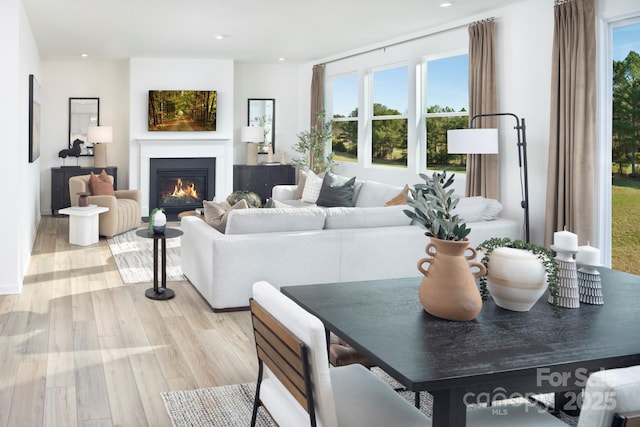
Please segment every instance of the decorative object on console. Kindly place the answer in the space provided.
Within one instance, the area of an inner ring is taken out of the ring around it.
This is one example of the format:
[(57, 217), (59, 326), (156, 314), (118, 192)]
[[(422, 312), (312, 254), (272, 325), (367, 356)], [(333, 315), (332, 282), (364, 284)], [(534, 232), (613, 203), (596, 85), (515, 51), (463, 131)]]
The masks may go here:
[[(458, 199), (452, 198), (453, 189), (447, 190), (453, 184), (454, 174), (447, 178), (446, 172), (440, 173), (434, 172), (431, 178), (424, 174), (419, 175), (424, 179), (425, 184), (417, 184), (410, 191), (412, 199), (407, 200), (407, 205), (413, 208), (413, 211), (404, 210), (405, 214), (428, 231), (424, 232), (432, 241), (426, 246), (425, 251), (429, 257), (419, 260), (417, 268), (424, 275), (419, 290), (419, 299), (426, 312), (441, 318), (457, 321), (473, 320), (482, 309), (482, 299), (475, 282), (476, 278), (483, 276), (486, 272), (485, 266), (480, 263), (471, 261), (477, 257), (475, 249), (469, 247), (467, 236), (471, 231), (459, 217), (451, 213), (458, 203)], [(430, 264), (428, 270), (423, 267), (424, 263)], [(478, 269), (475, 273), (470, 272), (472, 268)]]
[(337, 164), (333, 159), (333, 152), (326, 154), (328, 144), (330, 143), (332, 136), (332, 131), (331, 122), (325, 121), (325, 111), (323, 110), (317, 116), (317, 124), (308, 131), (304, 131), (298, 134), (298, 143), (292, 148), (302, 156), (291, 161), (294, 166), (303, 168), (307, 168), (317, 174), (327, 171), (333, 172)]
[[(529, 263), (530, 258), (512, 253), (504, 253), (498, 258), (503, 258), (499, 265), (499, 271), (496, 275), (491, 272), (491, 257), (494, 250), (501, 248), (509, 248), (527, 251), (532, 254), (543, 267), (546, 279), (546, 287), (549, 291), (549, 301), (554, 307), (554, 312), (558, 313), (558, 299), (559, 267), (551, 252), (544, 247), (532, 243), (506, 238), (492, 238), (483, 242), (476, 248), (482, 255), (482, 264), (487, 268), (487, 275), (480, 278), (480, 290), (483, 300), (486, 300), (489, 294), (488, 285), (488, 277), (493, 274), (494, 280), (494, 287), (510, 298), (514, 299), (513, 293), (522, 288), (522, 296), (517, 299), (524, 300), (532, 298), (535, 293), (533, 289), (539, 286), (534, 283), (525, 283), (529, 286), (524, 287), (521, 279), (526, 275), (516, 268), (502, 264), (510, 264), (512, 261), (506, 257), (512, 256), (514, 261), (519, 261), (518, 265), (524, 267), (526, 261), (528, 270), (532, 275), (535, 271), (535, 267)], [(509, 270), (515, 272), (518, 276), (512, 277), (513, 281), (506, 281), (511, 274), (504, 271)], [(515, 309), (500, 304), (496, 301), (497, 305), (511, 310)], [(544, 289), (535, 299), (534, 303), (544, 294)], [(509, 293), (504, 289), (497, 289), (501, 286), (510, 288)], [(518, 312), (527, 310), (514, 310)]]
[(525, 242), (529, 242), (530, 238), (529, 223), (528, 188), (528, 175), (526, 141), (526, 131), (525, 120), (512, 113), (491, 113), (487, 114), (479, 114), (472, 117), (469, 123), (469, 129), (456, 129), (447, 131), (448, 154), (481, 154), (498, 153), (498, 134), (497, 129), (488, 129), (474, 128), (473, 124), (476, 119), (481, 117), (502, 116), (510, 116), (514, 117), (517, 123), (514, 128), (517, 132), (517, 143), (522, 197), (521, 206), (524, 211), (524, 224)]
[(64, 165), (64, 159), (65, 159), (69, 156), (76, 157), (76, 162), (77, 164), (77, 160), (81, 154), (81, 147), (83, 143), (81, 140), (77, 139), (73, 142), (73, 144), (72, 148), (60, 150), (58, 154), (58, 157), (63, 159), (63, 167), (68, 167)]
[(93, 143), (94, 149), (94, 167), (107, 167), (108, 164), (107, 159), (107, 148), (106, 144), (113, 142), (113, 131), (111, 126), (89, 126), (88, 131), (88, 140)]
[(246, 165), (254, 165), (258, 164), (258, 143), (262, 143), (264, 141), (264, 137), (263, 128), (255, 126), (246, 126), (241, 129), (241, 142), (246, 142)]
[(286, 159), (286, 152), (284, 151), (280, 151), (280, 163), (281, 165), (285, 165), (287, 164)]
[(166, 216), (164, 212), (164, 208), (154, 208), (150, 214), (149, 217), (148, 234), (163, 234), (165, 230), (166, 226)]

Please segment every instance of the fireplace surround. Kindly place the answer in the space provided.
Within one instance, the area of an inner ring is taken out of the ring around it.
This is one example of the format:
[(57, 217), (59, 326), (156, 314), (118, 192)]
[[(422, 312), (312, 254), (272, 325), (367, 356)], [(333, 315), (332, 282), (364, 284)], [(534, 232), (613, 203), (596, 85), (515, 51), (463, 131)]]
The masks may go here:
[(215, 158), (215, 186), (214, 193), (218, 199), (224, 198), (232, 192), (233, 182), (233, 143), (231, 138), (223, 138), (191, 139), (182, 137), (178, 139), (154, 139), (140, 138), (132, 140), (129, 156), (130, 166), (130, 188), (138, 188), (141, 192), (141, 212), (143, 217), (148, 216), (150, 211), (156, 206), (149, 205), (150, 173), (150, 162), (152, 158), (158, 159), (165, 158)]

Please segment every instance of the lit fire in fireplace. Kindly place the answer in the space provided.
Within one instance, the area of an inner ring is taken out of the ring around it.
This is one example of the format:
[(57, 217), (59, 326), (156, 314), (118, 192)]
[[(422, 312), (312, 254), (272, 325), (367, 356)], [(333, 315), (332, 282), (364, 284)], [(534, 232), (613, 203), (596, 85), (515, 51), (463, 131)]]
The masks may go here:
[(197, 191), (193, 182), (187, 185), (188, 186), (183, 186), (182, 178), (177, 178), (177, 182), (171, 195), (171, 197), (180, 197), (178, 198), (186, 197), (190, 197), (195, 199), (199, 199)]

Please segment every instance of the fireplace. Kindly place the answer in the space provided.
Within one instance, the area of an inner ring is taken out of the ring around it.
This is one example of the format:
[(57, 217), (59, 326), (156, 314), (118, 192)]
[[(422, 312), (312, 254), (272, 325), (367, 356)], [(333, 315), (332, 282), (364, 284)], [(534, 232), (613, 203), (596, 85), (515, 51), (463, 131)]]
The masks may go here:
[(177, 220), (179, 213), (203, 206), (203, 200), (212, 200), (215, 195), (215, 176), (216, 158), (198, 157), (200, 158), (151, 158), (149, 168), (150, 173), (149, 180), (149, 208), (164, 208), (168, 220)]

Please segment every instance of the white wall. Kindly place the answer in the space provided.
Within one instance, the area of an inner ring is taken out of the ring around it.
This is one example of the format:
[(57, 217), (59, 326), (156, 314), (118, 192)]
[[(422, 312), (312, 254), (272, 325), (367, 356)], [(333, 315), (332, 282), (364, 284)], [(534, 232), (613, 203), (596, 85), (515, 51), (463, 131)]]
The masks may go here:
[[(95, 60), (79, 58), (75, 60), (43, 60), (43, 77), (46, 81), (46, 89), (43, 85), (43, 102), (46, 106), (46, 115), (43, 115), (42, 129), (41, 174), (41, 190), (40, 199), (43, 214), (51, 214), (51, 168), (62, 166), (64, 160), (58, 156), (59, 151), (68, 147), (69, 129), (69, 97), (99, 97), (99, 115), (100, 125), (113, 126), (114, 140), (107, 148), (109, 166), (118, 166), (118, 189), (129, 188), (128, 174), (129, 166), (128, 160), (129, 152), (129, 77), (128, 60)], [(65, 165), (93, 166), (93, 157), (67, 157), (64, 161)]]
[(275, 98), (275, 159), (280, 160), (279, 152), (284, 150), (287, 160), (291, 159), (293, 152), (291, 148), (296, 142), (298, 99), (297, 95), (298, 87), (298, 66), (283, 64), (261, 64), (236, 62), (235, 66), (234, 93), (235, 102), (234, 111), (234, 164), (246, 164), (246, 143), (240, 142), (240, 128), (247, 125), (247, 99), (252, 98)]
[(28, 76), (33, 73), (43, 86), (38, 51), (22, 5), (19, 0), (4, 0), (0, 5), (0, 49), (3, 55), (3, 62), (0, 83), (0, 91), (3, 95), (3, 101), (0, 105), (0, 124), (2, 128), (2, 153), (4, 164), (0, 171), (0, 178), (6, 189), (12, 191), (6, 195), (12, 198), (12, 206), (0, 210), (0, 223), (4, 225), (2, 240), (0, 247), (0, 294), (17, 293), (21, 291), (40, 217), (39, 192), (39, 159), (30, 164), (28, 160), (28, 114), (29, 109), (28, 94)]
[[(449, 25), (450, 32), (442, 28), (432, 29), (433, 36), (394, 47), (354, 57), (344, 61), (327, 65), (326, 75), (337, 74), (365, 66), (372, 67), (393, 63), (403, 57), (410, 60), (410, 85), (415, 79), (415, 65), (423, 56), (468, 48), (467, 23), (493, 16), (496, 21), (496, 38), (499, 108), (500, 112), (510, 112), (526, 119), (529, 161), (530, 225), (532, 242), (543, 243), (550, 100), (551, 49), (553, 33), (553, 3), (536, 0), (528, 0), (475, 17), (470, 17), (463, 22), (454, 22)], [(523, 218), (519, 186), (515, 123), (514, 118), (505, 118), (500, 125), (500, 173), (501, 177), (500, 198), (504, 206), (503, 216), (519, 220)], [(361, 159), (358, 164), (344, 163), (339, 166), (338, 173), (400, 185), (407, 183), (412, 184), (420, 181), (415, 163), (404, 170), (371, 166), (366, 166)], [(322, 58), (299, 67), (299, 130), (308, 128), (311, 66), (335, 58)], [(455, 185), (457, 191), (464, 192), (465, 175), (458, 175)], [(415, 109), (410, 105), (409, 123), (415, 123)], [(410, 142), (410, 162), (412, 149), (415, 157), (415, 149)], [(363, 52), (376, 46), (362, 48)], [(407, 35), (408, 40), (416, 35)]]

